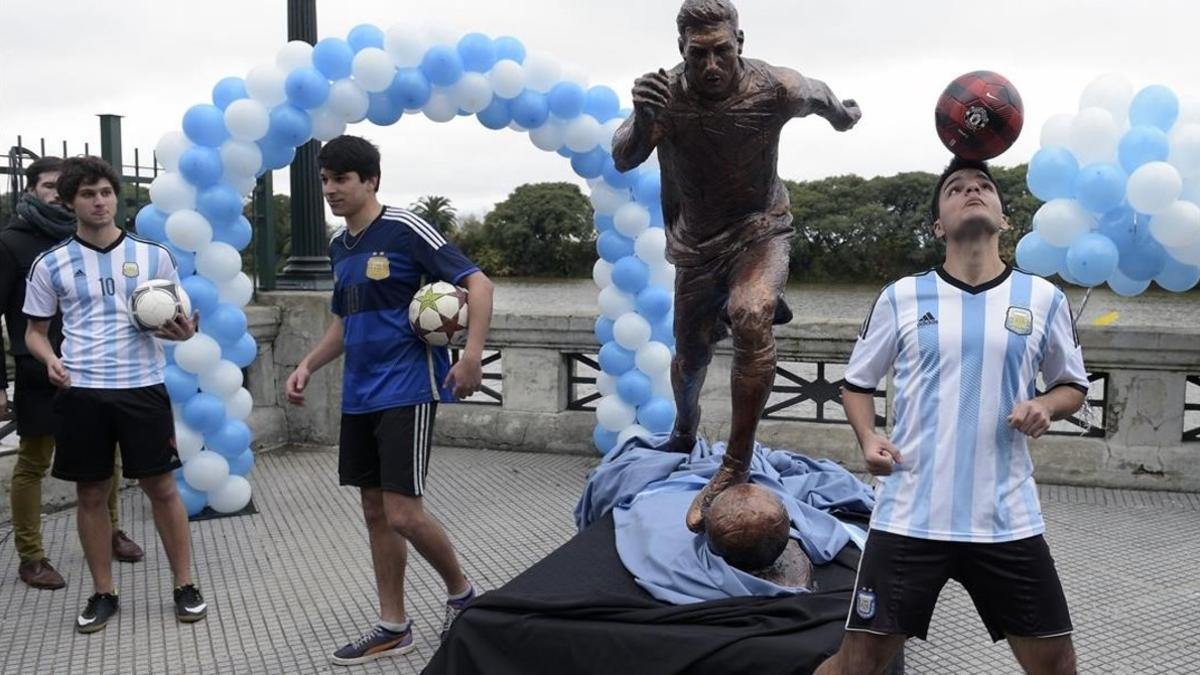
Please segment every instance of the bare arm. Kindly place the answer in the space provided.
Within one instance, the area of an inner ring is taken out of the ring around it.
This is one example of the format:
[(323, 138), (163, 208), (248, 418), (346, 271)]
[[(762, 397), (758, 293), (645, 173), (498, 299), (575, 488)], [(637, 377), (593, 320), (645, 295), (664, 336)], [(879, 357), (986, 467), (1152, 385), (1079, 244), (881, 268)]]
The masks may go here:
[(494, 285), (483, 272), (475, 272), (465, 278), (464, 285), (468, 292), (468, 326), (467, 341), (458, 361), (447, 374), (443, 386), (450, 387), (458, 398), (464, 398), (478, 391), (482, 383), (482, 353), (490, 327), (493, 305)]
[(48, 379), (55, 385), (62, 388), (71, 387), (70, 376), (60, 358), (56, 355), (48, 337), (50, 319), (39, 319), (29, 318), (25, 335), (26, 345), (32, 355), (47, 367)]
[(848, 420), (856, 435), (869, 472), (874, 475), (887, 475), (892, 472), (894, 464), (900, 464), (902, 458), (897, 448), (885, 437), (875, 431), (875, 418), (874, 395), (850, 390), (843, 388), (842, 395), (843, 406)]
[(344, 325), (341, 316), (334, 315), (331, 323), (318, 343), (301, 361), (287, 379), (285, 393), (289, 401), (295, 405), (303, 405), (305, 398), (304, 391), (308, 384), (312, 374), (342, 354), (344, 350)]
[(1077, 388), (1067, 385), (1060, 385), (1051, 389), (1044, 394), (1029, 401), (1023, 401), (1016, 404), (1007, 420), (1011, 427), (1033, 438), (1038, 438), (1048, 430), (1052, 421), (1066, 418), (1079, 410), (1085, 402), (1085, 394)]
[(643, 163), (662, 139), (665, 132), (658, 115), (666, 106), (669, 96), (669, 81), (666, 72), (661, 69), (655, 73), (649, 73), (636, 80), (633, 90), (634, 113), (620, 126), (613, 136), (612, 154), (616, 168), (623, 173)]
[(861, 112), (857, 104), (853, 99), (839, 100), (827, 84), (822, 81), (806, 77), (794, 70), (782, 67), (775, 67), (774, 74), (784, 85), (787, 97), (788, 110), (790, 117), (800, 117), (816, 114), (824, 118), (838, 131), (845, 131), (853, 127), (861, 117)]

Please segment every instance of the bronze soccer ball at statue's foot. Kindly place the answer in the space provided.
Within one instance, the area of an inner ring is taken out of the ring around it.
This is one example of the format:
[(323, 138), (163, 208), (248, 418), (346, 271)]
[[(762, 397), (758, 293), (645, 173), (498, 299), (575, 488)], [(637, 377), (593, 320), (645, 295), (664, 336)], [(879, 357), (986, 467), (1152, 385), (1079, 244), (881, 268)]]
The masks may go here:
[(748, 470), (736, 470), (724, 464), (696, 496), (688, 509), (685, 522), (688, 529), (693, 532), (699, 533), (705, 530), (705, 518), (713, 500), (726, 489), (734, 485), (744, 483), (748, 480), (749, 474)]

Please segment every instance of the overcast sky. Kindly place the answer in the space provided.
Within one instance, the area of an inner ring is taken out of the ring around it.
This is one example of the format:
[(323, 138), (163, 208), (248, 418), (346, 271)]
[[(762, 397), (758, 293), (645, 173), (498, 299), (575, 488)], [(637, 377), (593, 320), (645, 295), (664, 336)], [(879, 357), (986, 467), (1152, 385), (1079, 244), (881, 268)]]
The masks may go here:
[[(818, 118), (795, 120), (784, 130), (779, 171), (784, 178), (807, 179), (850, 173), (872, 176), (911, 170), (939, 171), (949, 157), (934, 133), (932, 108), (940, 92), (953, 77), (976, 68), (998, 71), (1014, 82), (1026, 103), (1026, 126), (1020, 141), (996, 161), (1007, 166), (1027, 161), (1036, 149), (1041, 125), (1051, 114), (1076, 111), (1082, 87), (1103, 72), (1123, 72), (1137, 87), (1161, 82), (1181, 93), (1200, 94), (1196, 33), (1200, 9), (1186, 0), (1156, 1), (1010, 0), (994, 3), (941, 0), (806, 1), (746, 0), (737, 3), (746, 37), (745, 54), (827, 81), (839, 97), (857, 99), (865, 114), (858, 128), (840, 135)], [(29, 147), (43, 137), (57, 149), (67, 139), (74, 154), (87, 140), (98, 155), (98, 113), (123, 114), (124, 157), (131, 162), (134, 146), (149, 152), (164, 132), (179, 128), (182, 112), (194, 103), (208, 102), (212, 85), (227, 75), (243, 76), (254, 65), (272, 61), (286, 39), (286, 0), (121, 0), (113, 2), (0, 0), (0, 143), (6, 150), (21, 133)], [(342, 37), (358, 23), (440, 25), (459, 31), (512, 36), (588, 73), (592, 83), (612, 85), (628, 106), (631, 83), (641, 73), (678, 62), (674, 18), (680, 4), (673, 0), (439, 0), (318, 0), (318, 35)], [(384, 154), (382, 199), (405, 206), (424, 193), (448, 195), (463, 213), (484, 211), (523, 182), (576, 179), (565, 159), (535, 149), (524, 133), (488, 131), (469, 117), (438, 125), (420, 115), (406, 116), (389, 128), (363, 123), (349, 128), (379, 144)], [(286, 191), (287, 181), (281, 171), (275, 184)]]

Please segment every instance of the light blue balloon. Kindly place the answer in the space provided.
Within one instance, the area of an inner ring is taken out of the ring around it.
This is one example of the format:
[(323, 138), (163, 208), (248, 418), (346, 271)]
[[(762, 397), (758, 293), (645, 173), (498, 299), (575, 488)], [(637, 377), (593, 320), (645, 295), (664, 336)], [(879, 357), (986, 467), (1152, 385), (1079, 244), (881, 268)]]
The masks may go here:
[(485, 73), (491, 70), (497, 59), (497, 54), (495, 44), (492, 39), (481, 33), (470, 33), (463, 36), (457, 44), (457, 50), (462, 62), (464, 70), (471, 72)]
[(1155, 278), (1162, 270), (1168, 256), (1167, 252), (1160, 243), (1146, 232), (1127, 245), (1118, 247), (1119, 252), (1118, 271), (1124, 277), (1133, 281), (1147, 282)]
[(311, 138), (312, 132), (311, 118), (306, 112), (292, 105), (286, 104), (280, 104), (271, 109), (269, 114), (270, 123), (267, 137), (274, 141), (294, 148), (305, 143)]
[(1150, 85), (1139, 91), (1134, 97), (1130, 105), (1129, 120), (1131, 127), (1146, 125), (1156, 127), (1165, 132), (1170, 131), (1179, 115), (1179, 99), (1170, 88), (1162, 85)]
[(159, 209), (151, 203), (138, 210), (135, 220), (135, 229), (138, 236), (160, 243), (167, 241), (165, 230), (165, 222), (168, 214)]
[(204, 434), (204, 442), (207, 449), (215, 451), (228, 459), (237, 457), (248, 448), (251, 438), (251, 432), (246, 423), (240, 420), (226, 418), (222, 425), (215, 432)]
[(202, 512), (207, 504), (207, 498), (206, 493), (196, 490), (179, 477), (176, 482), (177, 490), (184, 505), (186, 512), (189, 517), (195, 516)]
[(583, 111), (586, 95), (584, 88), (575, 82), (561, 81), (553, 86), (547, 95), (551, 113), (564, 120), (577, 118)]
[(217, 288), (210, 280), (198, 275), (193, 275), (182, 279), (182, 285), (184, 290), (189, 296), (193, 310), (199, 312), (202, 317), (213, 311), (220, 301)]
[(205, 435), (214, 433), (220, 429), (224, 423), (226, 416), (223, 401), (214, 395), (205, 392), (201, 392), (194, 395), (183, 405), (182, 416), (189, 426)]
[(334, 37), (319, 40), (314, 47), (312, 53), (313, 66), (330, 80), (336, 80), (348, 77), (352, 74), (352, 66), (354, 55), (354, 50), (347, 41)]
[(650, 226), (661, 229), (665, 227), (664, 218), (662, 213), (661, 204), (647, 205), (647, 207), (651, 217)]
[(1107, 284), (1114, 293), (1124, 297), (1133, 297), (1138, 295), (1145, 291), (1149, 286), (1150, 281), (1138, 281), (1130, 279), (1122, 274), (1119, 269), (1107, 280)]
[(420, 66), (421, 71), (431, 83), (440, 86), (449, 86), (454, 84), (462, 77), (464, 69), (461, 57), (455, 48), (445, 45), (435, 45), (428, 50), (423, 57)]
[(601, 454), (605, 455), (612, 451), (615, 447), (618, 435), (618, 432), (610, 431), (597, 424), (594, 429), (592, 437), (594, 445)]
[(1076, 184), (1076, 193), (1079, 203), (1086, 209), (1095, 213), (1105, 213), (1121, 205), (1125, 198), (1125, 191), (1127, 176), (1121, 168), (1112, 163), (1095, 163), (1082, 167), (1079, 171)]
[(388, 126), (397, 122), (403, 116), (403, 109), (397, 105), (388, 91), (369, 93), (369, 105), (367, 113), (367, 119), (378, 126)]
[(597, 343), (603, 345), (614, 341), (614, 320), (604, 316), (599, 316), (595, 322), (594, 327), (594, 334), (597, 340)]
[(293, 70), (287, 75), (285, 82), (285, 91), (288, 101), (293, 105), (302, 109), (310, 109), (319, 107), (329, 98), (330, 82), (322, 73), (313, 67), (301, 67)]
[(636, 368), (623, 373), (617, 380), (616, 390), (621, 399), (634, 406), (638, 406), (648, 401), (653, 396), (653, 384), (652, 379)]
[(202, 146), (217, 147), (230, 137), (225, 125), (223, 111), (215, 105), (207, 104), (197, 104), (188, 109), (184, 115), (182, 124), (185, 135), (194, 143)]
[(662, 319), (670, 312), (672, 305), (672, 296), (667, 289), (652, 284), (647, 286), (638, 293), (635, 302), (635, 306), (638, 313), (652, 323)]
[(659, 172), (651, 170), (640, 171), (634, 189), (634, 196), (636, 201), (644, 206), (661, 206), (661, 177)]
[(571, 165), (576, 174), (585, 179), (593, 179), (601, 176), (603, 172), (606, 160), (611, 161), (609, 155), (601, 147), (597, 147), (587, 152), (574, 154), (571, 159)]
[(370, 24), (360, 24), (351, 29), (347, 36), (347, 42), (354, 52), (371, 47), (383, 49), (385, 37), (384, 32), (379, 28)]
[(641, 169), (635, 168), (625, 172), (619, 171), (610, 157), (608, 162), (606, 162), (602, 175), (606, 184), (618, 190), (634, 189), (642, 173)]
[(548, 100), (545, 94), (527, 89), (511, 101), (511, 109), (514, 121), (526, 129), (534, 129), (539, 127), (547, 121), (550, 113)]
[(614, 229), (602, 233), (598, 236), (596, 245), (599, 256), (610, 263), (614, 263), (623, 258), (634, 254), (634, 241)]
[(242, 214), (242, 204), (241, 197), (235, 189), (224, 183), (218, 183), (199, 192), (196, 199), (197, 211), (202, 215), (215, 227), (230, 223)]
[(250, 223), (244, 216), (239, 215), (231, 221), (220, 225), (214, 225), (214, 240), (226, 243), (239, 251), (243, 250), (252, 242), (253, 232)]
[(526, 55), (526, 51), (522, 43), (514, 37), (508, 36), (502, 36), (494, 39), (494, 46), (497, 60), (508, 59), (522, 64)]
[(180, 174), (190, 183), (196, 187), (203, 189), (217, 184), (223, 173), (224, 169), (219, 152), (211, 147), (198, 145), (187, 148), (180, 157), (178, 165)]
[(232, 475), (241, 476), (245, 477), (251, 472), (255, 465), (254, 452), (248, 448), (236, 457), (228, 460), (230, 473)]
[(574, 157), (574, 153), (568, 148), (565, 145), (556, 150), (556, 154), (567, 159), (571, 159)]
[(602, 345), (598, 355), (599, 364), (604, 372), (613, 376), (619, 376), (635, 367), (635, 353), (622, 347), (614, 341)]
[(1111, 240), (1099, 233), (1091, 232), (1080, 236), (1068, 247), (1066, 258), (1066, 269), (1077, 285), (1092, 287), (1105, 282), (1117, 268), (1119, 252)]
[(1120, 249), (1130, 245), (1139, 237), (1147, 232), (1145, 228), (1139, 225), (1136, 213), (1129, 207), (1124, 204), (1102, 215), (1098, 221), (1097, 231), (1106, 236)]
[(1032, 231), (1022, 237), (1016, 246), (1015, 257), (1019, 268), (1039, 276), (1048, 277), (1054, 275), (1064, 266), (1067, 249), (1053, 246), (1044, 240), (1038, 232)]
[(674, 424), (676, 412), (674, 402), (665, 398), (655, 396), (637, 409), (637, 418), (639, 423), (653, 433), (665, 433), (671, 431)]
[(263, 159), (263, 165), (257, 175), (261, 175), (267, 171), (281, 169), (290, 165), (295, 158), (295, 147), (285, 144), (281, 141), (268, 137), (255, 142), (260, 148)]
[(509, 101), (498, 97), (493, 97), (492, 101), (484, 110), (479, 112), (476, 116), (480, 123), (486, 128), (493, 130), (499, 130), (507, 128), (512, 121), (512, 115)]
[(168, 241), (162, 242), (162, 244), (167, 247), (175, 260), (178, 273), (181, 278), (187, 277), (195, 273), (195, 252), (185, 251), (175, 246)]
[(419, 69), (411, 67), (399, 68), (387, 92), (388, 95), (397, 106), (405, 110), (415, 110), (424, 106), (432, 95), (432, 86), (427, 78)]
[(215, 308), (202, 318), (200, 324), (201, 330), (222, 345), (232, 344), (239, 340), (246, 332), (247, 322), (245, 315), (240, 308), (229, 303), (219, 302)]
[(164, 383), (172, 404), (183, 404), (199, 391), (198, 377), (184, 370), (176, 365), (167, 365), (164, 370)]
[(1159, 274), (1155, 276), (1154, 280), (1157, 285), (1166, 290), (1174, 292), (1185, 292), (1194, 287), (1200, 280), (1200, 267), (1179, 262), (1171, 256), (1167, 256), (1162, 269)]
[(1057, 146), (1046, 146), (1037, 151), (1029, 163), (1027, 174), (1027, 184), (1032, 194), (1042, 201), (1049, 201), (1054, 199), (1074, 197), (1074, 190), (1079, 169), (1077, 161), (1072, 152), (1065, 147)]
[(602, 233), (613, 230), (615, 226), (612, 216), (608, 215), (594, 214), (593, 221), (598, 233)]
[(648, 265), (634, 255), (628, 255), (619, 259), (614, 265), (612, 271), (612, 281), (619, 289), (631, 294), (637, 294), (648, 284), (650, 272)]
[(652, 322), (651, 329), (651, 340), (662, 343), (673, 349), (675, 345), (674, 328), (674, 314), (672, 309), (666, 316), (656, 322)]
[(594, 117), (602, 124), (617, 116), (620, 110), (620, 102), (616, 92), (607, 86), (597, 85), (588, 89), (584, 106), (584, 112)]
[(1118, 156), (1122, 167), (1127, 173), (1131, 173), (1142, 164), (1158, 161), (1166, 161), (1168, 157), (1170, 144), (1167, 134), (1159, 128), (1152, 126), (1144, 125), (1133, 127), (1122, 136), (1118, 149)]
[(212, 94), (212, 100), (214, 105), (218, 108), (223, 111), (227, 108), (230, 103), (240, 99), (248, 98), (248, 94), (246, 88), (243, 78), (231, 76), (222, 79), (213, 87)]
[(257, 355), (257, 345), (252, 335), (245, 333), (237, 341), (232, 344), (221, 345), (222, 354), (222, 358), (230, 361), (240, 368), (246, 368), (254, 361)]

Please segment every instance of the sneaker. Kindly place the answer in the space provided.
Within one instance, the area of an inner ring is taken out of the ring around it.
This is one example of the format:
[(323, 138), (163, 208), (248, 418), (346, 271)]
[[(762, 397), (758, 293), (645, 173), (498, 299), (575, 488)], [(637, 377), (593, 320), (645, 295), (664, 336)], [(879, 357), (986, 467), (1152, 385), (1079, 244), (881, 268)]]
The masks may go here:
[(61, 589), (66, 586), (66, 582), (62, 575), (51, 565), (48, 559), (44, 558), (36, 561), (24, 561), (19, 564), (18, 572), (20, 580), (33, 588), (51, 590)]
[(331, 662), (336, 665), (354, 665), (363, 663), (379, 658), (402, 655), (412, 651), (415, 647), (411, 621), (408, 628), (402, 632), (394, 632), (380, 626), (377, 626), (351, 643), (342, 647), (332, 655)]
[(144, 560), (144, 552), (140, 546), (133, 541), (121, 530), (115, 530), (112, 536), (112, 549), (114, 559), (121, 562), (126, 562), (135, 563)]
[(77, 632), (85, 634), (99, 631), (105, 628), (108, 622), (119, 610), (119, 599), (115, 593), (96, 593), (89, 598), (83, 611), (77, 619), (76, 628)]
[(207, 605), (198, 589), (192, 583), (175, 588), (174, 593), (175, 608), (178, 621), (185, 623), (191, 623), (199, 621), (205, 618), (207, 614)]
[(459, 599), (447, 599), (446, 606), (443, 622), (439, 636), (439, 641), (444, 641), (452, 624), (457, 617), (476, 597), (477, 593), (475, 587), (472, 585), (467, 596)]

